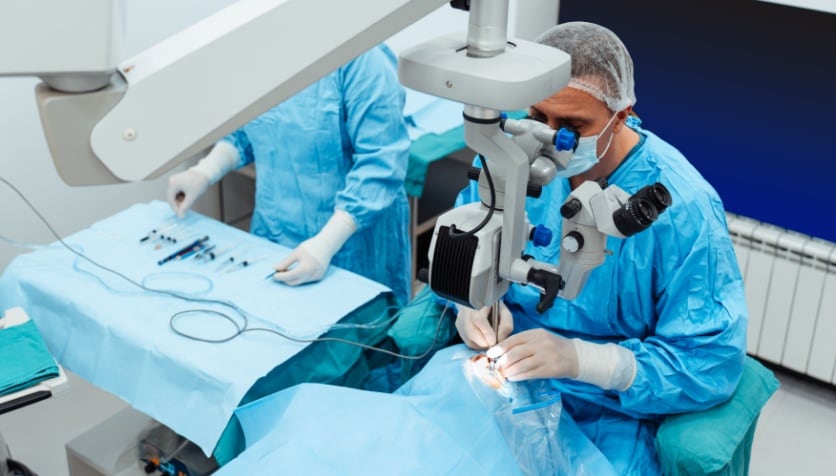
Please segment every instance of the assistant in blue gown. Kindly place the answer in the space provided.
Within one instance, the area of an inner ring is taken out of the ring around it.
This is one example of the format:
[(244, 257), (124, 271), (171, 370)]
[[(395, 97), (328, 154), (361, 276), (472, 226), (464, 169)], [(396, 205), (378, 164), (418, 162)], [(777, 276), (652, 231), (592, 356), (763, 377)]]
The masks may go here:
[(283, 245), (293, 248), (318, 233), (337, 209), (345, 211), (354, 219), (357, 229), (336, 254), (330, 263), (390, 286), (402, 304), (408, 303), (411, 259), (408, 227), (409, 211), (404, 185), (410, 143), (403, 118), (404, 90), (397, 80), (396, 56), (386, 47), (382, 45), (363, 54), (280, 104), (225, 138), (237, 148), (242, 166), (255, 161), (256, 173), (255, 208), (251, 223), (251, 232)]

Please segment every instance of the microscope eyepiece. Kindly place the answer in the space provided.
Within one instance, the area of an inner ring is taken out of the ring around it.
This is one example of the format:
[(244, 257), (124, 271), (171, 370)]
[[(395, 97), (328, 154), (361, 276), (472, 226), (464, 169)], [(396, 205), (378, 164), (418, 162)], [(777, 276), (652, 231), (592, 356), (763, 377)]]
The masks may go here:
[(560, 211), (561, 214), (564, 218), (569, 219), (575, 216), (581, 210), (583, 206), (580, 200), (574, 197), (572, 197), (561, 206)]
[(633, 195), (625, 204), (613, 213), (613, 222), (617, 228), (626, 238), (646, 229), (655, 221), (658, 215), (656, 208), (650, 200), (636, 195)]
[(671, 205), (672, 201), (671, 195), (665, 186), (662, 183), (658, 182), (651, 185), (646, 186), (639, 190), (634, 196), (642, 197), (650, 201), (654, 206), (658, 214), (660, 214)]

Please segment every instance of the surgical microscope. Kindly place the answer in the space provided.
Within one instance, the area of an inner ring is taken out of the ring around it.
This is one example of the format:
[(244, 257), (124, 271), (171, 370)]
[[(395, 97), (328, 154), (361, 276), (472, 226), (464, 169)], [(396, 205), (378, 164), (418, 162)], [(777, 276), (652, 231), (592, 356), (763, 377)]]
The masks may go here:
[(470, 10), (466, 44), (453, 35), (406, 51), (401, 55), (400, 72), (401, 82), (411, 88), (464, 103), (464, 126), (466, 144), (478, 154), (482, 168), (470, 170), (470, 179), (478, 180), (480, 201), (451, 210), (438, 217), (430, 245), (428, 269), (419, 271), (419, 279), (425, 280), (436, 294), (453, 302), (476, 309), (492, 305), (493, 326), (497, 325), (497, 304), (512, 282), (536, 286), (542, 292), (537, 311), (541, 313), (552, 307), (555, 297), (574, 299), (582, 289), (591, 271), (603, 262), (606, 254), (606, 236), (626, 238), (648, 227), (671, 203), (671, 196), (661, 182), (650, 185), (631, 196), (616, 186), (590, 181), (575, 189), (561, 207), (563, 219), (559, 266), (534, 260), (523, 254), (528, 239), (537, 247), (550, 244), (553, 232), (542, 225), (530, 225), (524, 209), (526, 196), (538, 197), (543, 187), (568, 165), (579, 138), (576, 131), (565, 127), (557, 131), (531, 119), (509, 120), (500, 112), (525, 108), (551, 95), (569, 84), (570, 58), (558, 49), (519, 40), (508, 41), (506, 37), (507, 2), (452, 2), (454, 7)]

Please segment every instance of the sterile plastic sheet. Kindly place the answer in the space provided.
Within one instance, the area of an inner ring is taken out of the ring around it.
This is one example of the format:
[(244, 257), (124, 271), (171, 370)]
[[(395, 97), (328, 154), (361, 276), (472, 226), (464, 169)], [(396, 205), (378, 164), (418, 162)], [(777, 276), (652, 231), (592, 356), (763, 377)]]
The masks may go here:
[(546, 474), (607, 476), (616, 474), (611, 465), (552, 398), (535, 403), (536, 383), (516, 384), (521, 393), (491, 392), (476, 388), (463, 369), (474, 353), (461, 345), (439, 351), (421, 372), (393, 394), (388, 394), (317, 384), (301, 384), (241, 407), (235, 411), (247, 441), (247, 450), (217, 472), (217, 476), (251, 474), (387, 475), (508, 475), (535, 474), (548, 467)]
[[(143, 290), (69, 252), (58, 242), (45, 248), (17, 257), (0, 277), (0, 300), (5, 307), (22, 306), (29, 313), (58, 362), (102, 389), (118, 395), (139, 410), (174, 429), (210, 454), (239, 402), (254, 382), (307, 346), (266, 332), (248, 332), (221, 344), (191, 340), (175, 334), (170, 327), (171, 316), (180, 311), (210, 309), (227, 314), (240, 323), (242, 318), (225, 307), (188, 301)], [(65, 239), (66, 243), (96, 261), (150, 287), (175, 291), (193, 297), (233, 302), (250, 314), (248, 326), (276, 329), (298, 337), (314, 338), (348, 313), (389, 289), (365, 278), (332, 267), (323, 282), (292, 288), (266, 278), (273, 263), (280, 261), (291, 250), (192, 212), (178, 223), (166, 202), (153, 202), (134, 206)], [(234, 325), (217, 315), (201, 312), (182, 317), (177, 323), (179, 330), (207, 338), (221, 338), (234, 333)], [(233, 247), (230, 253), (206, 264), (191, 259), (158, 265), (158, 261), (199, 236), (208, 236), (217, 249)], [(180, 223), (168, 233), (182, 239), (155, 249), (162, 240), (139, 241), (148, 231)], [(251, 261), (251, 266), (218, 271), (220, 262), (228, 256)]]

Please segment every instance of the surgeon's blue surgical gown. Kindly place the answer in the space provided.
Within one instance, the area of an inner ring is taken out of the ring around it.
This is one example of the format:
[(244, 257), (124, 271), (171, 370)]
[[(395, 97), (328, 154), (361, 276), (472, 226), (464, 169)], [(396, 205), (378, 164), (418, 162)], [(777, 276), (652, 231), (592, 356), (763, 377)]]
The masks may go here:
[[(594, 342), (614, 342), (635, 352), (637, 373), (631, 388), (621, 392), (566, 379), (555, 379), (552, 384), (563, 392), (563, 407), (622, 474), (656, 474), (660, 471), (654, 445), (656, 431), (665, 414), (699, 411), (728, 399), (741, 377), (745, 352), (745, 331), (748, 318), (742, 280), (728, 232), (722, 203), (715, 191), (676, 149), (641, 127), (637, 119), (631, 118), (627, 124), (639, 133), (642, 139), (608, 180), (631, 194), (659, 180), (671, 193), (673, 205), (648, 229), (626, 239), (608, 238), (607, 247), (612, 253), (601, 266), (593, 270), (579, 297), (573, 301), (557, 299), (553, 308), (541, 315), (534, 310), (540, 295), (532, 286), (513, 285), (504, 298), (514, 317), (515, 332), (543, 326), (565, 337), (575, 337)], [(540, 199), (528, 199), (526, 206), (531, 223), (549, 226), (559, 238), (562, 221), (559, 209), (571, 190), (567, 178), (546, 186)], [(555, 238), (550, 245), (540, 248), (529, 245), (525, 251), (539, 261), (558, 263), (560, 240)], [(459, 195), (460, 204), (478, 200), (477, 186), (473, 183)]]
[(408, 229), (409, 212), (404, 186), (410, 144), (403, 118), (404, 91), (397, 80), (396, 57), (387, 47), (379, 46), (365, 53), (280, 104), (225, 138), (237, 148), (241, 157), (239, 167), (255, 161), (256, 179), (255, 207), (250, 232), (292, 248), (319, 232), (338, 207), (354, 217), (357, 229), (334, 257), (331, 263), (389, 286), (402, 303), (407, 303), (411, 260)]

